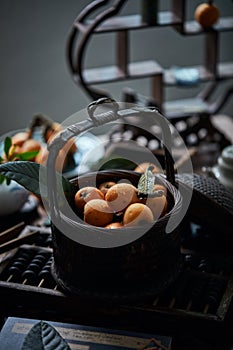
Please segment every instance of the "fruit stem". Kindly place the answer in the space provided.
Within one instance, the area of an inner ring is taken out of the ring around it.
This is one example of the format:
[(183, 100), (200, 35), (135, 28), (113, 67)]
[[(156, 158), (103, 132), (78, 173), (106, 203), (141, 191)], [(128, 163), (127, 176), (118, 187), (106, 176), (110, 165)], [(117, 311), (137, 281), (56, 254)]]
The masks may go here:
[(211, 5), (213, 4), (213, 0), (208, 0), (208, 4)]
[(138, 192), (137, 196), (141, 199), (150, 198), (162, 197), (164, 195), (164, 191), (160, 190), (156, 190), (158, 191), (154, 191), (153, 193), (149, 193), (145, 194), (145, 193)]

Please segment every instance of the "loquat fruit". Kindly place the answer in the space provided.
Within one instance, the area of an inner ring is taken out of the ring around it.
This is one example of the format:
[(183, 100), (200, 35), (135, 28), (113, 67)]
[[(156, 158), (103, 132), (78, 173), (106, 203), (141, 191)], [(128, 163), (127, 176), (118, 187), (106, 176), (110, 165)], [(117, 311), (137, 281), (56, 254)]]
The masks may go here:
[(100, 227), (104, 227), (112, 222), (113, 218), (113, 214), (108, 204), (105, 200), (101, 199), (93, 199), (89, 201), (85, 204), (84, 211), (84, 221), (89, 224), (92, 225)]
[(194, 14), (195, 20), (204, 28), (209, 28), (217, 22), (220, 14), (219, 11), (219, 9), (213, 4), (205, 3), (203, 3), (198, 6), (197, 7)]
[(110, 187), (105, 196), (105, 200), (107, 201), (114, 212), (118, 212), (123, 210), (128, 206), (133, 203), (139, 202), (139, 200), (137, 196), (137, 191), (136, 187), (131, 184), (127, 183), (118, 183), (120, 184), (116, 184), (111, 187)]
[(94, 187), (88, 186), (86, 187), (84, 187), (78, 190), (75, 195), (75, 200), (74, 198), (76, 208), (81, 212), (83, 212), (85, 204), (89, 201), (95, 199), (104, 199), (104, 196), (102, 192), (98, 189)]
[(104, 197), (109, 189), (110, 188), (115, 185), (117, 184), (115, 182), (107, 181), (109, 182), (105, 182), (101, 184), (100, 184), (99, 188), (100, 190), (104, 195)]
[(146, 162), (142, 163), (138, 164), (138, 165), (134, 170), (135, 172), (144, 173), (145, 173), (149, 166), (153, 167), (152, 173), (160, 173), (162, 172), (161, 169), (154, 164), (149, 162)]
[(166, 213), (168, 202), (167, 204), (167, 199), (165, 195), (160, 196), (162, 197), (148, 198), (145, 200), (145, 204), (150, 208), (153, 214), (155, 220), (162, 216)]
[(123, 227), (122, 223), (118, 222), (113, 222), (104, 227), (107, 229), (113, 229), (122, 228)]
[(124, 214), (123, 221), (123, 225), (130, 226), (134, 226), (147, 223), (151, 223), (154, 221), (154, 217), (152, 212), (150, 208), (147, 206), (141, 203), (133, 203), (127, 208)]
[(29, 139), (25, 141), (22, 146), (21, 151), (22, 153), (26, 152), (35, 151), (40, 151), (41, 147), (41, 146), (40, 142), (34, 139)]
[(24, 131), (26, 132), (21, 132), (17, 133), (13, 136), (12, 136), (11, 140), (12, 138), (12, 145), (16, 145), (21, 147), (26, 140), (28, 140), (29, 136), (29, 132)]
[(156, 191), (161, 191), (159, 190), (163, 191), (165, 196), (166, 196), (167, 192), (167, 188), (163, 185), (159, 184), (155, 184), (153, 189), (154, 193)]

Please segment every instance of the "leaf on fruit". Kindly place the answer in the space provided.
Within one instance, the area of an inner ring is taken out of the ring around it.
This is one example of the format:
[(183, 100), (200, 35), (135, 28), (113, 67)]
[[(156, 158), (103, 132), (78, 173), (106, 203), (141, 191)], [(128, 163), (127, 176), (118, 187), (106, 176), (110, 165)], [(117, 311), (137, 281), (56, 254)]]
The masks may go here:
[(154, 185), (154, 176), (152, 172), (153, 168), (154, 167), (149, 166), (145, 172), (141, 176), (138, 183), (138, 196), (141, 197), (147, 197), (148, 195), (153, 193)]
[(39, 350), (37, 349), (44, 350), (70, 350), (70, 348), (68, 344), (64, 338), (59, 334), (55, 328), (46, 322), (42, 321), (40, 321), (33, 326), (25, 338), (24, 342), (23, 343), (22, 350)]

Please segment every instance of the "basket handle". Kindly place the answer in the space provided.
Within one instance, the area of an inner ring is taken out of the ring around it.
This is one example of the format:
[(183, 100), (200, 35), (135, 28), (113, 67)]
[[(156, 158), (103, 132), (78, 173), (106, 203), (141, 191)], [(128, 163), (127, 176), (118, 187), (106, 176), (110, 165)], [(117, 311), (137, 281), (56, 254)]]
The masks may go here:
[[(164, 116), (159, 113), (157, 109), (148, 107), (136, 107), (120, 110), (117, 102), (110, 98), (102, 98), (89, 104), (87, 110), (89, 117), (85, 120), (68, 127), (56, 136), (48, 147), (49, 153), (47, 164), (47, 174), (48, 196), (50, 207), (51, 215), (59, 215), (55, 208), (58, 208), (56, 176), (55, 163), (59, 152), (69, 140), (83, 132), (115, 120), (120, 119), (137, 114), (146, 118), (149, 115), (154, 116), (155, 120), (160, 126), (162, 130), (162, 139), (165, 156), (165, 168), (167, 180), (173, 185), (175, 184), (175, 178), (174, 161), (171, 152), (171, 132), (167, 121)], [(96, 109), (102, 104), (109, 104), (112, 110), (98, 114), (95, 113)]]

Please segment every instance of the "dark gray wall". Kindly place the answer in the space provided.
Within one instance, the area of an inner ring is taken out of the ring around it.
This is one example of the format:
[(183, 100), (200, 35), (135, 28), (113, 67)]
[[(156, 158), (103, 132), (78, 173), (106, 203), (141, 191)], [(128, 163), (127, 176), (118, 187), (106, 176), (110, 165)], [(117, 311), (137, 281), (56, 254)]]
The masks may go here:
[[(27, 126), (33, 115), (38, 112), (44, 113), (56, 120), (61, 121), (73, 113), (85, 107), (90, 100), (81, 88), (77, 87), (73, 82), (69, 73), (65, 56), (65, 49), (67, 37), (72, 24), (78, 13), (91, 1), (77, 0), (42, 0), (38, 1), (26, 0), (1, 0), (0, 7), (0, 114), (1, 121), (0, 133)], [(174, 65), (194, 65), (202, 63), (203, 55), (203, 36), (187, 37), (182, 37), (171, 28), (155, 28), (130, 33), (130, 52), (132, 60), (155, 59), (163, 66), (168, 68)], [(87, 54), (87, 65), (94, 66), (112, 64), (114, 57), (114, 34), (95, 37), (91, 42)], [(121, 91), (124, 86), (130, 86), (144, 94), (150, 94), (149, 87), (149, 79), (104, 85), (102, 87), (109, 90), (113, 97), (119, 100), (121, 96)], [(220, 34), (220, 60), (225, 61), (233, 61), (232, 42), (232, 32)], [(179, 88), (165, 88), (165, 94), (167, 99), (181, 98), (195, 95), (202, 86), (198, 88), (185, 89)], [(233, 16), (233, 2), (229, 0), (215, 0), (223, 16)], [(134, 13), (139, 10), (140, 2), (136, 0), (129, 0), (124, 10), (125, 13)], [(187, 0), (189, 17), (191, 18), (195, 7), (202, 1), (192, 0)], [(221, 112), (232, 115), (233, 107), (232, 99)], [(168, 9), (170, 5), (169, 1), (160, 1), (161, 9)], [(232, 79), (222, 85), (218, 93), (232, 83)]]

